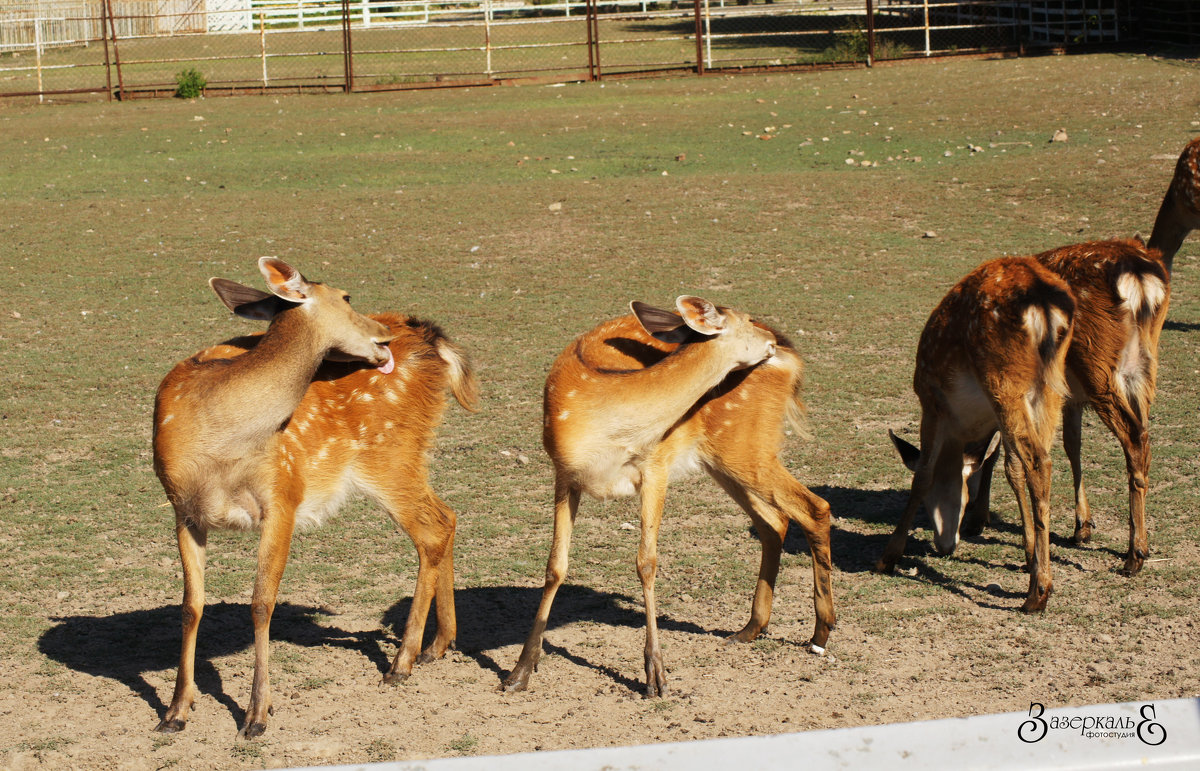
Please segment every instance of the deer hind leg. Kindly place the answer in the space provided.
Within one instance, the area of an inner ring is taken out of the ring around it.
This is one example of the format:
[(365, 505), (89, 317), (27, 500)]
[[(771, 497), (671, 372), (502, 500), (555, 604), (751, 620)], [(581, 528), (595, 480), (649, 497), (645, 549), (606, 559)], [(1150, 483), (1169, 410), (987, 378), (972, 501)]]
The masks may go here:
[(239, 736), (245, 739), (257, 737), (265, 731), (268, 716), (273, 713), (269, 681), (269, 645), (270, 623), (276, 604), (279, 586), (285, 569), (294, 527), (295, 507), (281, 509), (275, 506), (263, 520), (259, 544), (257, 573), (251, 603), (251, 614), (254, 628), (255, 666), (251, 698)]
[[(434, 639), (418, 658), (417, 663), (427, 663), (443, 656), (447, 650), (455, 646), (457, 630), (454, 590), (454, 559), (453, 555), (454, 529), (450, 529), (446, 549), (438, 573), (438, 583), (435, 597), (437, 622), (437, 633)], [(434, 496), (435, 500), (450, 513), (450, 521), (454, 522), (456, 517), (451, 509)]]
[(180, 660), (173, 696), (169, 707), (155, 730), (164, 733), (174, 733), (184, 730), (196, 693), (194, 678), (195, 657), (198, 629), (205, 605), (204, 575), (207, 531), (188, 524), (185, 517), (177, 511), (176, 516), (176, 531), (184, 578), (184, 594), (181, 608), (182, 614), (182, 640)]
[(809, 545), (812, 560), (814, 589), (813, 593), (816, 618), (814, 634), (810, 642), (811, 651), (818, 654), (823, 652), (830, 634), (836, 624), (832, 587), (831, 526), (831, 511), (827, 502), (783, 471), (787, 483), (780, 488), (785, 490), (781, 503), (788, 516), (799, 525)]
[[(415, 546), (418, 558), (418, 571), (415, 589), (401, 644), (390, 668), (384, 677), (384, 682), (394, 684), (402, 682), (410, 676), (415, 663), (440, 658), (454, 641), (456, 633), (453, 587), (453, 546), (456, 518), (455, 513), (430, 491), (419, 497), (415, 515), (401, 519), (391, 508), (391, 516), (407, 531)], [(421, 645), (429, 609), (436, 595), (437, 601), (438, 630), (434, 640), (422, 654)]]
[(832, 562), (830, 548), (830, 509), (826, 502), (792, 477), (776, 459), (773, 465), (752, 476), (752, 481), (744, 483), (730, 473), (710, 470), (714, 478), (751, 517), (762, 542), (762, 560), (749, 623), (730, 640), (748, 642), (754, 639), (766, 628), (770, 618), (774, 590), (783, 542), (790, 522), (795, 521), (805, 535), (813, 560), (814, 598), (816, 625), (810, 644), (814, 652), (821, 653), (836, 622), (831, 585)]
[(567, 573), (570, 543), (573, 526), (578, 510), (581, 492), (579, 488), (568, 484), (561, 476), (556, 479), (554, 528), (552, 545), (547, 563), (545, 582), (541, 599), (533, 625), (524, 645), (517, 663), (503, 683), (503, 689), (509, 692), (526, 690), (531, 673), (536, 670), (541, 650), (543, 637), (553, 600)]
[[(1001, 414), (1002, 436), (1005, 448), (1005, 471), (1021, 511), (1026, 562), (1030, 575), (1029, 592), (1021, 610), (1032, 612), (1043, 611), (1052, 589), (1052, 575), (1049, 554), (1049, 500), (1051, 464), (1047, 449), (1030, 431), (1030, 427), (1024, 419)], [(1029, 499), (1027, 503), (1024, 487), (1028, 489)]]
[(1149, 555), (1148, 538), (1145, 519), (1145, 503), (1150, 462), (1150, 442), (1145, 420), (1132, 412), (1110, 403), (1095, 403), (1096, 412), (1118, 440), (1124, 452), (1127, 466), (1129, 493), (1129, 522), (1130, 528), (1129, 547), (1122, 572), (1128, 576), (1137, 575)]
[(667, 464), (663, 463), (661, 468), (652, 462), (643, 467), (640, 489), (641, 505), (641, 535), (636, 565), (643, 590), (646, 630), (644, 657), (646, 677), (646, 699), (666, 696), (666, 672), (662, 657), (658, 634), (655, 589), (657, 569), (657, 540), (663, 512), (668, 477)]
[(743, 628), (729, 638), (728, 642), (751, 642), (766, 630), (770, 620), (773, 601), (773, 594), (780, 563), (783, 542), (789, 523), (786, 517), (760, 500), (755, 500), (744, 486), (731, 475), (710, 466), (706, 469), (713, 478), (745, 512), (752, 520), (760, 541), (762, 550), (760, 567), (749, 620)]
[(1067, 404), (1063, 408), (1063, 444), (1071, 469), (1075, 495), (1076, 508), (1073, 540), (1078, 546), (1089, 541), (1095, 529), (1083, 482), (1081, 460), (1082, 420), (1083, 404)]

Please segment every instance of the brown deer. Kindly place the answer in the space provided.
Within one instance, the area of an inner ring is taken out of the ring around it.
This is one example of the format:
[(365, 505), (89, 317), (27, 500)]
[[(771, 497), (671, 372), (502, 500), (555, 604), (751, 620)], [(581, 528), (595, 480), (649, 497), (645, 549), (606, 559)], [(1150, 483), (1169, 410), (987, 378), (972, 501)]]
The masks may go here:
[[(1100, 241), (1062, 247), (1035, 255), (1037, 260), (1068, 282), (1077, 300), (1076, 331), (1066, 359), (1071, 394), (1063, 406), (1063, 443), (1072, 471), (1076, 502), (1074, 541), (1080, 544), (1090, 541), (1094, 525), (1082, 479), (1081, 450), (1082, 411), (1090, 405), (1120, 443), (1126, 457), (1130, 503), (1130, 539), (1123, 572), (1131, 576), (1140, 571), (1149, 552), (1145, 513), (1150, 457), (1148, 422), (1156, 385), (1158, 339), (1166, 318), (1172, 260), (1188, 234), (1200, 225), (1200, 137), (1184, 147), (1163, 201), (1148, 245), (1138, 240)], [(964, 463), (975, 470), (968, 477), (970, 499), (961, 527), (962, 536), (977, 535), (988, 521), (991, 473), (995, 460), (993, 455), (980, 464)], [(906, 462), (911, 462), (915, 449), (891, 435)]]
[(553, 598), (567, 573), (570, 538), (582, 492), (601, 499), (638, 493), (641, 500), (641, 538), (636, 563), (644, 594), (646, 627), (645, 664), (647, 698), (666, 693), (666, 679), (658, 635), (654, 585), (657, 569), (657, 539), (668, 482), (673, 473), (702, 466), (752, 519), (763, 545), (760, 569), (748, 624), (731, 638), (745, 643), (756, 638), (769, 622), (783, 539), (792, 520), (802, 528), (812, 552), (816, 625), (809, 649), (821, 654), (835, 623), (831, 584), (830, 511), (828, 504), (794, 479), (778, 460), (785, 420), (798, 420), (802, 361), (788, 341), (741, 312), (716, 306), (698, 297), (682, 296), (676, 302), (679, 314), (632, 302), (633, 314), (606, 322), (576, 339), (554, 362), (545, 385), (543, 439), (556, 471), (554, 531), (540, 606), (516, 666), (503, 683), (506, 691), (524, 690), (537, 664)]
[[(238, 316), (271, 321), (265, 334), (234, 339), (204, 350), (175, 366), (157, 389), (154, 416), (154, 468), (174, 509), (184, 580), (182, 652), (172, 701), (156, 730), (171, 733), (184, 729), (195, 696), (194, 663), (198, 627), (204, 607), (204, 567), (208, 530), (215, 528), (259, 529), (258, 567), (251, 603), (255, 642), (255, 667), (251, 698), (239, 736), (249, 739), (262, 733), (272, 709), (268, 673), (269, 627), (294, 528), (319, 524), (355, 492), (374, 497), (413, 540), (419, 560), (417, 583), (402, 642), (384, 681), (397, 682), (409, 676), (414, 663), (440, 658), (454, 642), (453, 549), (456, 515), (428, 486), (426, 454), (444, 409), (446, 387), (466, 409), (474, 409), (478, 387), (463, 353), (432, 325), (391, 313), (368, 317), (352, 310), (346, 292), (306, 280), (294, 267), (265, 256), (258, 264), (272, 295), (222, 279), (209, 280), (218, 297)], [(427, 612), (435, 596), (438, 627), (434, 641), (420, 652)]]
[(909, 500), (875, 570), (890, 573), (903, 552), (911, 522), (922, 503), (932, 518), (935, 550), (946, 555), (954, 550), (973, 483), (971, 477), (994, 450), (997, 430), (1005, 451), (1005, 473), (1018, 501), (1024, 529), (1024, 548), (1031, 579), (1023, 611), (1042, 611), (1052, 590), (1049, 539), (1050, 446), (1066, 388), (1065, 363), (1077, 307), (1067, 283), (1031, 258), (1002, 258), (982, 264), (958, 283), (935, 308), (919, 339), (913, 386), (922, 407), (919, 450), (897, 440), (897, 447), (914, 473)]
[(1200, 137), (1196, 137), (1184, 148), (1177, 162), (1173, 178), (1159, 210), (1148, 246), (1161, 252), (1164, 265), (1168, 274), (1172, 271), (1174, 257), (1191, 230), (1200, 228)]

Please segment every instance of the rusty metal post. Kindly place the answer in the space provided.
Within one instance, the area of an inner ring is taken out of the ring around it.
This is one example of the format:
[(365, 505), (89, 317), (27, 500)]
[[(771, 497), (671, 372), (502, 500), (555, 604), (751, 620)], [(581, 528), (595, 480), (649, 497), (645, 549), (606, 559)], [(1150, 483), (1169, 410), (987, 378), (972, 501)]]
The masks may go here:
[(598, 11), (597, 0), (586, 0), (585, 9), (587, 32), (588, 57), (589, 69), (589, 81), (599, 80), (601, 78), (598, 33)]
[(108, 26), (108, 3), (100, 3), (101, 13), (101, 24), (100, 26), (101, 38), (104, 44), (104, 60), (106, 80), (106, 95), (107, 101), (111, 102), (113, 98), (112, 93), (112, 78), (108, 36), (107, 32)]
[(705, 74), (705, 61), (703, 45), (704, 41), (704, 34), (702, 20), (702, 4), (701, 0), (694, 0), (694, 13), (697, 67), (697, 74), (701, 76)]
[(873, 4), (872, 0), (866, 0), (868, 48), (867, 55), (867, 66), (872, 68), (875, 58), (875, 38), (874, 15)]
[(354, 86), (352, 40), (350, 21), (350, 0), (341, 0), (343, 20), (343, 37), (344, 59), (345, 83), (344, 89), (345, 93), (352, 93)]
[[(104, 4), (106, 8), (109, 28), (105, 34), (111, 34), (113, 48), (114, 60), (117, 72), (118, 80), (118, 99), (123, 101), (124, 97), (123, 76), (119, 53), (118, 40), (115, 27), (115, 22), (112, 11), (111, 0), (104, 0)], [(111, 92), (111, 83), (110, 85), (110, 94)]]

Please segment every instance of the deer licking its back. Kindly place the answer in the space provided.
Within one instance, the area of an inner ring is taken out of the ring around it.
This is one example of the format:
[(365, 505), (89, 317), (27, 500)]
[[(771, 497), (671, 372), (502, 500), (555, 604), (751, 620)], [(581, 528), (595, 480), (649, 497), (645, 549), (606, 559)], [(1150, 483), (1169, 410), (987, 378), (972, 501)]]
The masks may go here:
[(641, 497), (641, 536), (636, 568), (643, 588), (646, 625), (645, 664), (647, 697), (665, 694), (666, 680), (658, 636), (654, 585), (657, 569), (657, 540), (667, 486), (673, 472), (702, 466), (751, 517), (762, 541), (762, 559), (749, 622), (733, 639), (751, 641), (768, 625), (783, 539), (790, 521), (798, 522), (811, 546), (817, 623), (812, 642), (815, 651), (821, 651), (835, 622), (831, 585), (830, 514), (828, 505), (793, 478), (778, 460), (785, 420), (796, 417), (802, 366), (798, 355), (785, 340), (742, 313), (685, 295), (677, 300), (678, 314), (633, 302), (634, 314), (609, 321), (577, 338), (554, 362), (545, 385), (543, 443), (555, 466), (554, 533), (540, 606), (517, 664), (503, 683), (506, 690), (524, 690), (536, 667), (553, 599), (567, 572), (571, 533), (582, 492), (600, 498), (637, 494)]
[[(194, 676), (197, 631), (204, 606), (204, 566), (208, 531), (215, 528), (260, 529), (257, 570), (251, 604), (255, 643), (255, 667), (251, 698), (239, 735), (247, 739), (261, 734), (272, 711), (268, 675), (269, 626), (295, 527), (318, 524), (354, 492), (374, 497), (412, 538), (419, 558), (417, 584), (401, 646), (385, 679), (393, 682), (408, 677), (414, 663), (441, 657), (454, 640), (453, 549), (456, 515), (428, 486), (426, 454), (443, 411), (447, 387), (465, 408), (474, 409), (477, 385), (462, 352), (431, 325), (391, 313), (368, 317), (354, 311), (345, 292), (305, 279), (287, 263), (264, 257), (258, 263), (272, 295), (217, 278), (209, 283), (226, 305), (238, 315), (272, 322), (265, 334), (235, 339), (204, 350), (175, 366), (158, 388), (154, 417), (154, 467), (174, 508), (184, 578), (183, 643), (173, 697), (157, 731), (182, 731), (196, 695)], [(423, 653), (419, 650), (427, 613), (435, 596), (438, 627), (435, 639)]]

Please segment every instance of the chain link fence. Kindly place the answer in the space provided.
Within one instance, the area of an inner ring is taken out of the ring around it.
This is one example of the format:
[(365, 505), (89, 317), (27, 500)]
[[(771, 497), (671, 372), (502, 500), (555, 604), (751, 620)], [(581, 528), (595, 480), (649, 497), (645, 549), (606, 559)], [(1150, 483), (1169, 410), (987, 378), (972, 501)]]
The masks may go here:
[[(0, 96), (64, 97), (71, 94), (96, 94), (109, 98), (174, 94), (184, 75), (209, 93), (276, 90), (363, 90), (501, 83), (516, 80), (566, 81), (632, 73), (830, 66), (890, 59), (1132, 42), (1146, 21), (1137, 10), (1153, 3), (1169, 5), (1177, 0), (933, 0), (15, 0), (0, 0)], [(1186, 1), (1176, 11), (1180, 18), (1198, 15)]]

